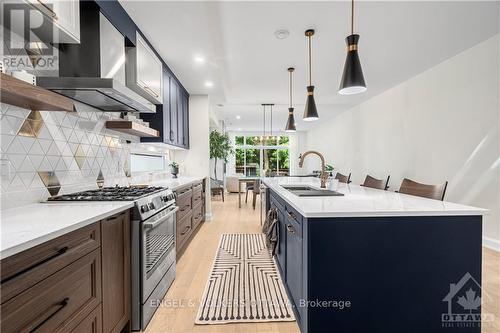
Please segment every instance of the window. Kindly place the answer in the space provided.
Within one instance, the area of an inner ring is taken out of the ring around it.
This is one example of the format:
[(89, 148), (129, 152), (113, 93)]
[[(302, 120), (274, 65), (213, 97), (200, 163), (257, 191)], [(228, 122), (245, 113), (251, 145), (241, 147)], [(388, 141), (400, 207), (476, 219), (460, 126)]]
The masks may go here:
[(289, 152), (288, 148), (289, 140), (288, 136), (268, 136), (264, 137), (258, 136), (238, 136), (235, 138), (236, 150), (235, 148), (236, 158), (235, 169), (236, 173), (242, 173), (247, 176), (272, 175), (289, 175)]
[(165, 169), (165, 158), (162, 156), (155, 155), (135, 154), (131, 154), (131, 159), (130, 172), (147, 172), (163, 170)]

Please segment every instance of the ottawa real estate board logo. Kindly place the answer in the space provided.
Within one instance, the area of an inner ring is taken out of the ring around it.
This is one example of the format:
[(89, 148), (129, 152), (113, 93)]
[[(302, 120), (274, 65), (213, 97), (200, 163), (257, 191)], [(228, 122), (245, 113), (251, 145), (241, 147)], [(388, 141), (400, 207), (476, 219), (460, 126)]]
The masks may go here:
[(454, 328), (461, 327), (479, 327), (491, 324), (494, 320), (494, 315), (490, 313), (482, 313), (481, 306), (484, 300), (491, 301), (491, 298), (481, 290), (481, 284), (468, 272), (456, 283), (449, 284), (449, 291), (442, 301), (447, 303), (447, 312), (442, 314), (441, 320), (442, 322), (442, 327), (450, 327)]
[(2, 70), (7, 72), (27, 70), (50, 71), (58, 70), (58, 53), (56, 48), (51, 44), (57, 41), (57, 32), (54, 28), (54, 21), (58, 17), (53, 15), (53, 19), (49, 18), (49, 14), (43, 14), (44, 12), (53, 13), (51, 3), (43, 4), (43, 8), (39, 9), (26, 3), (18, 2), (15, 3), (1, 2), (2, 37), (3, 41), (2, 52), (0, 60), (2, 66)]

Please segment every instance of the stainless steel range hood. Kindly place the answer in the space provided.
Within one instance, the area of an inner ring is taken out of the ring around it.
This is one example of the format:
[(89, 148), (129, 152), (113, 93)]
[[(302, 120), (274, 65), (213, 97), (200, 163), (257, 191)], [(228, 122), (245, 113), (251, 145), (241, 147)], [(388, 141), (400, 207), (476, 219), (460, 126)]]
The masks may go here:
[(53, 91), (77, 101), (91, 106), (103, 111), (112, 112), (139, 112), (150, 113), (155, 112), (156, 108), (152, 103), (125, 86), (117, 80), (112, 78), (73, 77), (37, 77), (37, 85)]
[(110, 112), (135, 112), (152, 113), (156, 112), (156, 106), (126, 86), (125, 67), (125, 38), (105, 17), (99, 10), (98, 4), (88, 1), (80, 1), (80, 21), (86, 23), (81, 25), (81, 44), (59, 44), (59, 77), (54, 76), (36, 77), (37, 85), (53, 91), (100, 110)]

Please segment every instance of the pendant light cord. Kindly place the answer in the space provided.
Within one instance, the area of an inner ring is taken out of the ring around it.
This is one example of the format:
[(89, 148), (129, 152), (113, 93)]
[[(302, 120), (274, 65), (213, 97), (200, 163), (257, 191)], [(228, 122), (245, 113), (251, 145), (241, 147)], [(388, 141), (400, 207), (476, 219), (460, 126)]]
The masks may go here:
[(292, 100), (293, 97), (292, 92), (293, 80), (292, 75), (292, 71), (290, 71), (289, 86), (289, 96), (290, 100), (289, 103), (289, 107), (292, 108), (293, 101)]
[(354, 33), (354, 0), (351, 0), (351, 35), (355, 34)]
[(272, 135), (273, 128), (272, 130), (273, 114), (273, 105), (271, 105), (270, 108), (270, 135), (272, 138), (273, 133)]
[(313, 85), (312, 84), (312, 57), (311, 52), (312, 54), (311, 47), (311, 36), (308, 36), (308, 43), (309, 61), (309, 86)]

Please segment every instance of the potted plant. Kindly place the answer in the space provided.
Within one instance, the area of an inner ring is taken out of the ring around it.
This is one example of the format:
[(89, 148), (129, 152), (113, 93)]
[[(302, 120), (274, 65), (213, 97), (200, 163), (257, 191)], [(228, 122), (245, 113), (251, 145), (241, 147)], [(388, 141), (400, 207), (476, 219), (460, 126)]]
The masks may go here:
[(227, 134), (223, 134), (217, 131), (218, 130), (213, 130), (210, 134), (209, 140), (210, 148), (210, 158), (214, 158), (214, 176), (217, 181), (217, 163), (219, 159), (223, 160), (226, 164), (228, 162), (228, 158), (230, 154), (234, 154), (234, 150), (232, 149), (231, 140)]
[(169, 164), (169, 165), (171, 169), (171, 173), (173, 177), (173, 178), (177, 178), (177, 174), (179, 173), (179, 167), (178, 163), (177, 163), (173, 161)]

